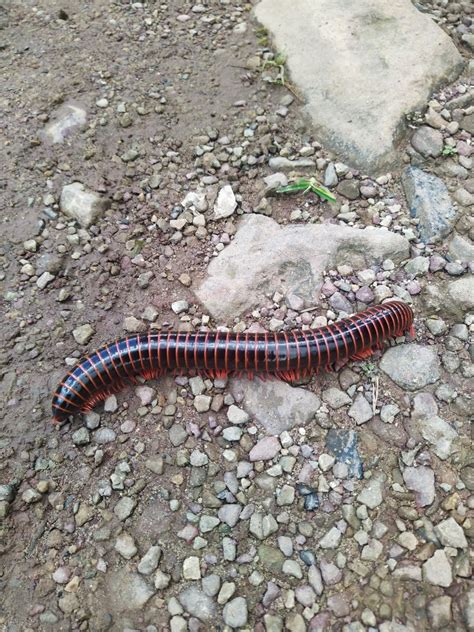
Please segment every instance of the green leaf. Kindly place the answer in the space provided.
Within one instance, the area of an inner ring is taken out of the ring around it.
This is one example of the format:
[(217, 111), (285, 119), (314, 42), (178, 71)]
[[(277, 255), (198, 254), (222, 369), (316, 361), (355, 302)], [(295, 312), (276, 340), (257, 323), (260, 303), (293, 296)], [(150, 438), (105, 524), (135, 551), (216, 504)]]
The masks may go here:
[(323, 187), (319, 186), (313, 186), (311, 190), (322, 198), (328, 201), (332, 202), (336, 202), (336, 198), (330, 191)]
[(308, 179), (303, 178), (295, 182), (286, 186), (277, 189), (275, 193), (296, 193), (302, 191), (306, 193), (311, 191), (323, 199), (334, 203), (336, 200), (335, 196), (327, 189), (321, 185), (318, 184), (314, 178)]
[(278, 188), (275, 193), (291, 193), (303, 191), (307, 189), (309, 185), (309, 183), (305, 183), (298, 182), (298, 183), (292, 184), (282, 187)]

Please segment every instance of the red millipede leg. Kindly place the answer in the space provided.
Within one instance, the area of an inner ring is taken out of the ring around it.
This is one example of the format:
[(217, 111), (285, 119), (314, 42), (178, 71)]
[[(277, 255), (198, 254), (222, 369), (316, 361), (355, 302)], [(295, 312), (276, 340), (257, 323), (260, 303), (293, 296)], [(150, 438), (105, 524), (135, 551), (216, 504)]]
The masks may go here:
[(374, 351), (373, 349), (369, 348), (351, 356), (350, 357), (351, 360), (362, 360), (367, 358), (373, 355)]

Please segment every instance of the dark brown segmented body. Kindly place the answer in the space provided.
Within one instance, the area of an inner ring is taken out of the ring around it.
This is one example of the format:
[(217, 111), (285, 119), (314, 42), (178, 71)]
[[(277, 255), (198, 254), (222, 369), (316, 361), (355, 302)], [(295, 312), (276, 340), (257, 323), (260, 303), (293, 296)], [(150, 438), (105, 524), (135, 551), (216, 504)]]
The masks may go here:
[(150, 379), (171, 371), (195, 371), (213, 377), (223, 377), (230, 374), (247, 373), (251, 378), (255, 373), (272, 374), (282, 379), (291, 380), (308, 375), (322, 367), (328, 367), (346, 359), (360, 359), (369, 355), (386, 340), (413, 330), (413, 311), (405, 303), (394, 301), (377, 306), (328, 326), (314, 330), (256, 334), (223, 332), (177, 332), (137, 334), (117, 340), (98, 349), (82, 359), (77, 366), (68, 373), (55, 392), (52, 403), (53, 421), (60, 422), (76, 412), (89, 410), (101, 400), (117, 390), (126, 382), (140, 376)]

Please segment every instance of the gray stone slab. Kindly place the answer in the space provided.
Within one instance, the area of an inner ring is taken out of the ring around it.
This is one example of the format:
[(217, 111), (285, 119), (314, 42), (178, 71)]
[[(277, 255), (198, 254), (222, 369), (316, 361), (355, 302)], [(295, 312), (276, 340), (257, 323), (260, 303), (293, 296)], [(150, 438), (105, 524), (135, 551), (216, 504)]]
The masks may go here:
[(236, 396), (245, 395), (243, 402), (244, 408), (259, 425), (263, 426), (269, 434), (277, 435), (296, 426), (304, 426), (312, 420), (320, 405), (320, 400), (314, 393), (302, 388), (295, 388), (281, 381), (270, 381), (264, 382), (260, 380), (233, 379), (231, 385), (232, 393)]
[(441, 179), (416, 167), (409, 166), (402, 174), (402, 183), (412, 217), (419, 219), (418, 229), (422, 240), (426, 242), (435, 242), (447, 236), (451, 231), (456, 218), (456, 210), (453, 205), (448, 189)]
[(424, 107), (435, 87), (458, 76), (462, 68), (462, 58), (451, 40), (430, 17), (418, 11), (410, 0), (318, 0), (261, 0), (255, 10), (256, 17), (270, 32), (277, 50), (286, 55), (291, 78), (306, 100), (305, 109), (314, 124), (319, 140), (350, 164), (368, 173), (374, 173), (397, 163), (396, 144), (403, 138), (405, 114)]
[(207, 276), (196, 293), (199, 299), (210, 313), (222, 322), (232, 323), (234, 317), (256, 306), (265, 304), (276, 290), (286, 295), (297, 295), (310, 305), (317, 304), (324, 271), (331, 266), (348, 263), (356, 269), (362, 269), (388, 258), (397, 263), (409, 256), (409, 242), (402, 236), (381, 228), (359, 229), (345, 226), (324, 224), (293, 225), (281, 226), (270, 218), (255, 213), (242, 218), (234, 240), (209, 264)]

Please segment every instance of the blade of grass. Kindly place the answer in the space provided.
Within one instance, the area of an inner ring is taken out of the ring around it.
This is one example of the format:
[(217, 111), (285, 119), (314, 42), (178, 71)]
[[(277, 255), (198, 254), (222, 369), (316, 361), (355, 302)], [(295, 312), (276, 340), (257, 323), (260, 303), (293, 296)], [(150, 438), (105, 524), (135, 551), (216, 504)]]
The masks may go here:
[(309, 180), (303, 178), (294, 183), (288, 185), (277, 189), (275, 193), (296, 193), (301, 192), (305, 193), (312, 192), (316, 194), (323, 199), (334, 203), (336, 200), (335, 196), (326, 188), (318, 184), (313, 177)]

